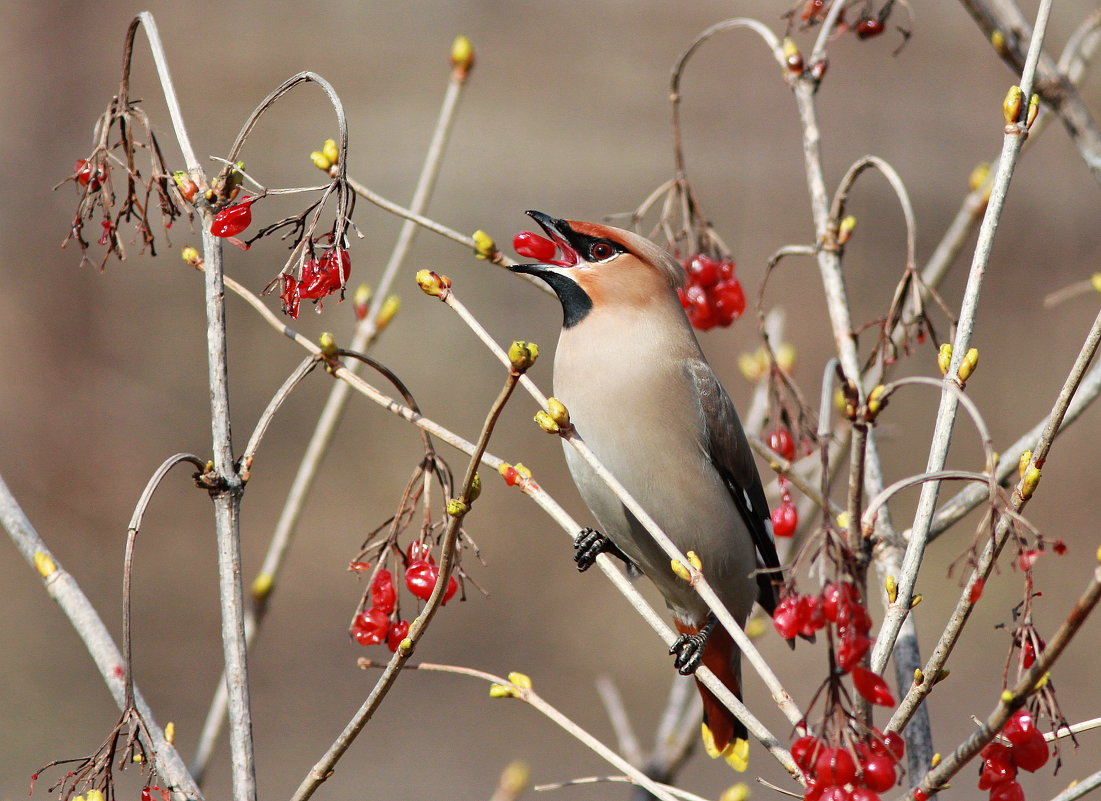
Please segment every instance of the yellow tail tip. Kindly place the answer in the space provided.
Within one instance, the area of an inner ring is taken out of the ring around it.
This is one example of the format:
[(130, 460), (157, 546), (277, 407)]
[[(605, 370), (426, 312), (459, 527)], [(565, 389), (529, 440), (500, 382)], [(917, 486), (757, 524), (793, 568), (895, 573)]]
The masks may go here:
[(721, 757), (737, 772), (743, 772), (748, 768), (749, 742), (745, 739), (738, 739), (728, 744), (721, 750), (717, 747), (712, 733), (705, 722), (701, 727), (701, 735), (706, 753), (713, 759)]

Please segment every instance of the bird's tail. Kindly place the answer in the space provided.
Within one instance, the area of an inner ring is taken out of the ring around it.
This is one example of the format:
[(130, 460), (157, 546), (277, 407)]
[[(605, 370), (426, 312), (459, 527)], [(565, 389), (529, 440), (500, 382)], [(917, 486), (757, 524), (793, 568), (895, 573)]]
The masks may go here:
[[(723, 757), (728, 764), (739, 772), (746, 770), (748, 761), (748, 734), (745, 725), (702, 684), (697, 679), (697, 686), (703, 702), (703, 716), (702, 735), (706, 751), (713, 758)], [(720, 625), (716, 625), (710, 634), (701, 661), (741, 701), (740, 674), (740, 656), (728, 632)], [(700, 628), (677, 621), (677, 629), (683, 634), (696, 634)]]

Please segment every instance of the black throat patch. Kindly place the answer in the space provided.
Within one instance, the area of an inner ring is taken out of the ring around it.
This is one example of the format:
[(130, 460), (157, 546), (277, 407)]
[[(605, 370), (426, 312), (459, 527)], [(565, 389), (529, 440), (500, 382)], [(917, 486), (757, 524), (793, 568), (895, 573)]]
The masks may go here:
[(548, 271), (534, 274), (549, 285), (559, 298), (563, 309), (563, 328), (570, 328), (584, 319), (593, 308), (593, 302), (587, 293), (576, 283), (570, 279), (557, 273)]

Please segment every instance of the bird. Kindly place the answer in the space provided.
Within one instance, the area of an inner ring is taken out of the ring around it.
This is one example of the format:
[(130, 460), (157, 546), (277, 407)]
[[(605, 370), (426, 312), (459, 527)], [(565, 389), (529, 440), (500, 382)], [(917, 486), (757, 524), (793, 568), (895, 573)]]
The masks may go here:
[[(539, 211), (527, 211), (555, 244), (554, 258), (510, 266), (510, 270), (540, 279), (558, 296), (564, 317), (553, 365), (554, 396), (567, 408), (574, 431), (683, 552), (694, 551), (701, 561), (702, 573), (737, 622), (743, 626), (756, 601), (772, 616), (782, 580), (767, 501), (748, 441), (733, 403), (704, 356), (676, 291), (685, 283), (685, 271), (670, 253), (637, 233), (597, 223), (557, 219)], [(604, 550), (625, 560), (629, 573), (645, 575), (663, 595), (680, 636), (670, 650), (678, 671), (689, 676), (702, 662), (740, 699), (741, 695), (741, 652), (693, 588), (674, 573), (668, 556), (578, 452), (564, 442), (565, 457), (573, 480), (601, 530), (583, 529), (574, 540), (577, 568), (585, 571)], [(709, 756), (724, 757), (733, 768), (744, 771), (748, 757), (747, 729), (697, 678), (704, 709), (702, 737)]]

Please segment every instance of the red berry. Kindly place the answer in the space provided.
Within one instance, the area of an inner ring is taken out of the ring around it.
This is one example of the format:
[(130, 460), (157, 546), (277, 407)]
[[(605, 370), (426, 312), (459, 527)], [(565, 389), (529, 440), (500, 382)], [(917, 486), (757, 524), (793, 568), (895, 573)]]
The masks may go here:
[[(405, 577), (406, 586), (413, 595), (423, 600), (428, 600), (439, 578), (439, 567), (424, 560), (417, 560), (410, 563), (406, 570)], [(457, 581), (454, 576), (450, 576), (443, 600), (444, 605), (457, 591)]]
[(883, 738), (883, 743), (886, 747), (894, 756), (896, 760), (900, 760), (904, 757), (905, 751), (905, 740), (898, 732), (890, 731)]
[(843, 673), (847, 673), (860, 663), (870, 647), (873, 640), (851, 628), (842, 633), (836, 652), (836, 666)]
[(533, 232), (522, 232), (515, 235), (513, 239), (513, 249), (521, 256), (543, 262), (553, 259), (557, 251), (555, 243)]
[(370, 563), (361, 561), (354, 561), (349, 564), (348, 570), (359, 573), (367, 570), (371, 567)]
[(409, 622), (403, 619), (391, 624), (386, 640), (388, 648), (392, 652), (396, 652), (402, 640), (407, 637), (409, 629)]
[(885, 680), (877, 674), (858, 665), (854, 665), (851, 671), (853, 682), (858, 692), (868, 701), (873, 704), (891, 707), (896, 703)]
[(690, 285), (706, 289), (715, 286), (719, 279), (719, 263), (705, 255), (698, 254), (686, 263), (685, 268)]
[(877, 792), (884, 792), (891, 789), (896, 784), (896, 774), (895, 761), (889, 756), (880, 754), (868, 757), (861, 765), (863, 784), (870, 790)]
[(381, 643), (386, 637), (390, 626), (388, 614), (379, 609), (372, 608), (358, 614), (353, 623), (351, 633), (354, 639), (363, 646)]
[(150, 787), (146, 786), (141, 789), (141, 801), (151, 801), (151, 792)]
[(734, 279), (735, 275), (735, 262), (727, 257), (719, 262), (719, 272), (721, 280), (725, 280)]
[(1014, 713), (1006, 723), (1001, 732), (1013, 745), (1021, 745), (1031, 740), (1038, 731), (1036, 727), (1034, 716), (1026, 709), (1020, 709)]
[(293, 319), (297, 319), (299, 313), (301, 296), (299, 290), (299, 282), (291, 275), (285, 273), (281, 275), (282, 289), (280, 296), (282, 303), (282, 311)]
[(823, 15), (826, 10), (826, 0), (807, 0), (800, 15), (803, 21), (807, 21), (813, 19), (817, 20)]
[(804, 735), (795, 740), (791, 747), (792, 758), (798, 767), (805, 771), (810, 771), (815, 762), (818, 750), (823, 746), (823, 742), (818, 738), (811, 735)]
[(794, 440), (790, 431), (785, 427), (779, 427), (772, 430), (768, 435), (768, 444), (771, 449), (786, 460), (791, 461), (795, 458), (796, 452), (796, 448)]
[(974, 604), (980, 599), (984, 589), (985, 584), (985, 580), (980, 578), (975, 581), (971, 588), (969, 595), (969, 603)]
[(717, 322), (716, 312), (708, 295), (704, 289), (696, 286), (690, 286), (683, 294), (682, 301), (692, 326), (699, 330), (709, 330), (715, 326)]
[(804, 801), (821, 801), (824, 792), (827, 788), (816, 780), (812, 772), (808, 770), (806, 777), (807, 782), (803, 797)]
[(826, 787), (823, 791), (820, 797), (821, 801), (852, 801), (852, 792), (844, 787), (835, 785)]
[(845, 747), (827, 747), (819, 750), (815, 763), (814, 773), (819, 781), (826, 785), (843, 785), (853, 781), (856, 775), (856, 766), (853, 757)]
[(721, 326), (727, 326), (742, 316), (746, 307), (746, 300), (742, 286), (737, 279), (722, 281), (711, 289), (711, 299)]
[(981, 753), (983, 762), (977, 786), (981, 790), (987, 790), (994, 786), (1014, 779), (1017, 773), (1013, 752), (1010, 748), (1000, 743), (995, 742), (987, 745)]
[(926, 792), (919, 787), (913, 789), (912, 794), (914, 801), (928, 801), (928, 796)]
[(839, 633), (851, 628), (865, 635), (871, 628), (872, 623), (870, 615), (862, 604), (855, 600), (843, 600), (838, 607), (836, 621)]
[(773, 527), (773, 534), (777, 537), (790, 537), (794, 535), (798, 524), (798, 511), (796, 505), (790, 501), (784, 501), (775, 509), (771, 512), (771, 520)]
[(991, 787), (989, 801), (1025, 801), (1025, 795), (1019, 783), (1015, 781), (1008, 781)]
[(867, 39), (879, 35), (885, 30), (885, 26), (878, 19), (872, 18), (865, 18), (858, 21), (856, 28), (856, 34), (859, 39)]
[(1015, 764), (1024, 771), (1034, 772), (1044, 766), (1050, 758), (1050, 749), (1043, 735), (1035, 729), (1032, 738), (1020, 744), (1014, 744), (1012, 751)]
[(789, 640), (798, 635), (802, 626), (799, 613), (799, 596), (793, 595), (780, 600), (773, 613), (774, 626), (782, 638)]
[(408, 544), (405, 554), (408, 562), (426, 561), (434, 565), (434, 560), (430, 553), (431, 547), (428, 543), (415, 539)]
[(823, 606), (823, 612), (827, 620), (834, 622), (838, 622), (839, 611), (843, 605), (847, 606), (858, 601), (859, 597), (855, 587), (851, 582), (829, 582), (824, 586), (822, 594)]
[(1053, 549), (1056, 554), (1062, 556), (1068, 551), (1067, 546), (1065, 542), (1061, 540), (1055, 540), (1053, 544)]
[(880, 796), (874, 791), (866, 787), (854, 787), (851, 793), (851, 797), (852, 801), (880, 801)]
[(388, 615), (393, 612), (396, 604), (396, 591), (394, 587), (390, 571), (382, 568), (376, 575), (371, 585), (370, 596), (372, 606), (381, 610)]
[(219, 237), (228, 237), (235, 236), (245, 230), (252, 222), (251, 206), (255, 199), (246, 197), (242, 202), (220, 210), (213, 218), (210, 231), (212, 235)]
[(818, 630), (824, 627), (826, 623), (821, 607), (819, 597), (807, 595), (799, 598), (798, 613), (800, 624), (799, 633), (805, 637), (810, 637)]

